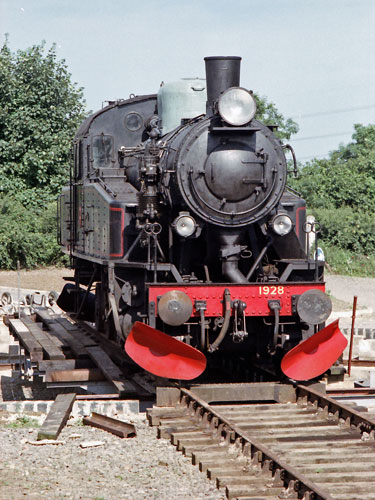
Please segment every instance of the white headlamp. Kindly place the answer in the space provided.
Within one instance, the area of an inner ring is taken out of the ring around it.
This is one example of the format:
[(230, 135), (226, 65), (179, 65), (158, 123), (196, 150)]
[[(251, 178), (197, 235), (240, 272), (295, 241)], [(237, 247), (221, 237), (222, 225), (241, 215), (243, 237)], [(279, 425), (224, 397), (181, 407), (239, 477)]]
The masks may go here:
[(233, 87), (226, 90), (220, 97), (218, 101), (218, 110), (221, 117), (228, 124), (236, 126), (241, 126), (247, 124), (255, 116), (256, 110), (256, 103), (254, 98), (249, 91), (240, 87)]
[(184, 237), (188, 237), (194, 234), (197, 227), (196, 220), (186, 212), (181, 212), (177, 218), (174, 221), (172, 225), (175, 230), (179, 236)]
[(270, 222), (270, 225), (273, 230), (277, 235), (282, 236), (289, 234), (293, 227), (293, 224), (291, 219), (288, 215), (281, 213), (274, 215)]

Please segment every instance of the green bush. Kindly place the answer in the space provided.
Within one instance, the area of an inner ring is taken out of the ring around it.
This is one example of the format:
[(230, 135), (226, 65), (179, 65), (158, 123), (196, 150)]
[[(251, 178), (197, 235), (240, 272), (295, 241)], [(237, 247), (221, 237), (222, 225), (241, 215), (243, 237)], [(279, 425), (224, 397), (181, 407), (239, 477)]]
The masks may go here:
[(31, 268), (40, 265), (63, 265), (68, 263), (67, 257), (63, 255), (57, 242), (56, 233), (56, 203), (50, 203), (45, 209), (32, 207), (27, 208), (19, 201), (13, 197), (7, 196), (0, 201), (0, 225), (1, 229), (0, 246), (0, 268), (7, 269), (16, 269), (18, 259), (22, 267)]
[(371, 255), (355, 254), (348, 250), (329, 245), (324, 242), (320, 242), (319, 245), (323, 248), (325, 255), (327, 271), (337, 274), (368, 277), (375, 277), (375, 255)]
[(65, 61), (58, 61), (55, 46), (46, 51), (45, 43), (14, 53), (9, 48), (7, 38), (0, 51), (0, 269), (14, 269), (18, 259), (23, 267), (29, 268), (39, 265), (51, 265), (65, 262), (56, 240), (56, 198), (62, 187), (69, 179), (71, 142), (77, 128), (85, 116), (85, 103), (82, 89), (72, 82)]
[(64, 60), (58, 61), (55, 46), (46, 51), (45, 42), (14, 53), (9, 49), (7, 38), (0, 50), (0, 193), (7, 194), (29, 190), (30, 196), (35, 195), (34, 201), (41, 205), (47, 197), (51, 202), (69, 178), (69, 164), (71, 141), (75, 131), (85, 116), (85, 102), (83, 96), (83, 90), (73, 83)]
[(375, 213), (375, 125), (364, 126), (360, 125), (354, 125), (355, 131), (353, 135), (353, 142), (330, 153), (329, 158), (325, 159), (314, 159), (301, 168), (298, 180), (290, 177), (289, 184), (305, 198), (309, 207), (314, 208), (339, 208), (348, 206), (360, 211)]
[(340, 208), (333, 208), (325, 209), (317, 208), (313, 209), (313, 213), (320, 224), (321, 228), (321, 232), (320, 236), (327, 245), (334, 246), (340, 249), (347, 250), (356, 254), (375, 255), (375, 214), (355, 209), (348, 206)]
[(306, 201), (307, 205), (321, 225), (321, 246), (325, 248), (326, 260), (333, 271), (348, 274), (375, 276), (375, 130), (375, 125), (354, 125), (353, 141), (346, 145), (341, 145), (337, 150), (330, 153), (328, 159), (315, 159), (300, 168), (300, 174), (298, 179), (289, 178), (289, 184), (300, 193)]

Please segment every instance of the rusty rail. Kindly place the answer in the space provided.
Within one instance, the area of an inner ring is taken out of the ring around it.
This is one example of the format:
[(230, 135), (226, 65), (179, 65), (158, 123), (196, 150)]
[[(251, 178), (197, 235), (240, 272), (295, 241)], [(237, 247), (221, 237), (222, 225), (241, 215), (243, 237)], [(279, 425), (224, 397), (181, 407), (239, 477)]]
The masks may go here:
[(375, 420), (367, 417), (361, 413), (343, 404), (336, 400), (313, 389), (300, 385), (296, 385), (296, 392), (297, 400), (303, 399), (307, 402), (315, 404), (324, 410), (326, 414), (335, 414), (338, 419), (344, 421), (349, 426), (354, 426), (361, 432), (366, 432), (374, 438), (375, 432)]
[(187, 389), (181, 388), (181, 405), (193, 410), (196, 416), (212, 430), (217, 430), (228, 442), (235, 443), (237, 447), (241, 448), (243, 454), (250, 457), (264, 467), (268, 467), (274, 478), (278, 478), (284, 483), (284, 487), (298, 493), (299, 497), (305, 500), (332, 500), (331, 495), (322, 489), (294, 468), (282, 460), (274, 453), (260, 442), (246, 435), (241, 429), (221, 415), (211, 406)]
[[(151, 425), (158, 425), (158, 437), (170, 437), (173, 444), (193, 461), (210, 479), (215, 479), (218, 487), (225, 486), (228, 499), (252, 498), (262, 494), (274, 498), (285, 498), (309, 500), (351, 499), (354, 493), (361, 499), (375, 498), (375, 481), (368, 480), (368, 461), (375, 461), (375, 420), (309, 387), (301, 385), (289, 386), (291, 394), (280, 387), (275, 387), (275, 403), (265, 403), (247, 396), (239, 399), (235, 387), (231, 396), (218, 385), (218, 394), (214, 390), (216, 385), (198, 386), (191, 388), (171, 388), (165, 393), (160, 393), (156, 407), (148, 411), (148, 417)], [(340, 457), (345, 448), (353, 458), (341, 462)], [(207, 401), (217, 401), (214, 405)]]

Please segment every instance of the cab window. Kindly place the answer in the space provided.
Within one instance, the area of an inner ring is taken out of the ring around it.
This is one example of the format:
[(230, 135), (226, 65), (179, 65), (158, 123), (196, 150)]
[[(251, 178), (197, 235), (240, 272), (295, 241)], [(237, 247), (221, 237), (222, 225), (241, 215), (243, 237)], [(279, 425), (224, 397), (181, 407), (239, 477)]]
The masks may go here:
[(101, 134), (93, 137), (91, 145), (91, 156), (92, 166), (94, 169), (101, 168), (111, 167), (113, 162), (113, 137), (108, 135)]

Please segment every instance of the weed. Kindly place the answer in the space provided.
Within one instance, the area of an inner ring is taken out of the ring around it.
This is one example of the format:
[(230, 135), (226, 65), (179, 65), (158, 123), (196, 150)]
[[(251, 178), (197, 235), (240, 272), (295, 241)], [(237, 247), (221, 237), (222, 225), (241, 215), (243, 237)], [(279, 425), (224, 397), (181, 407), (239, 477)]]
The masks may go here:
[(16, 420), (5, 425), (5, 427), (10, 428), (33, 428), (40, 427), (40, 425), (36, 419), (31, 418), (27, 416), (21, 416), (16, 418)]

